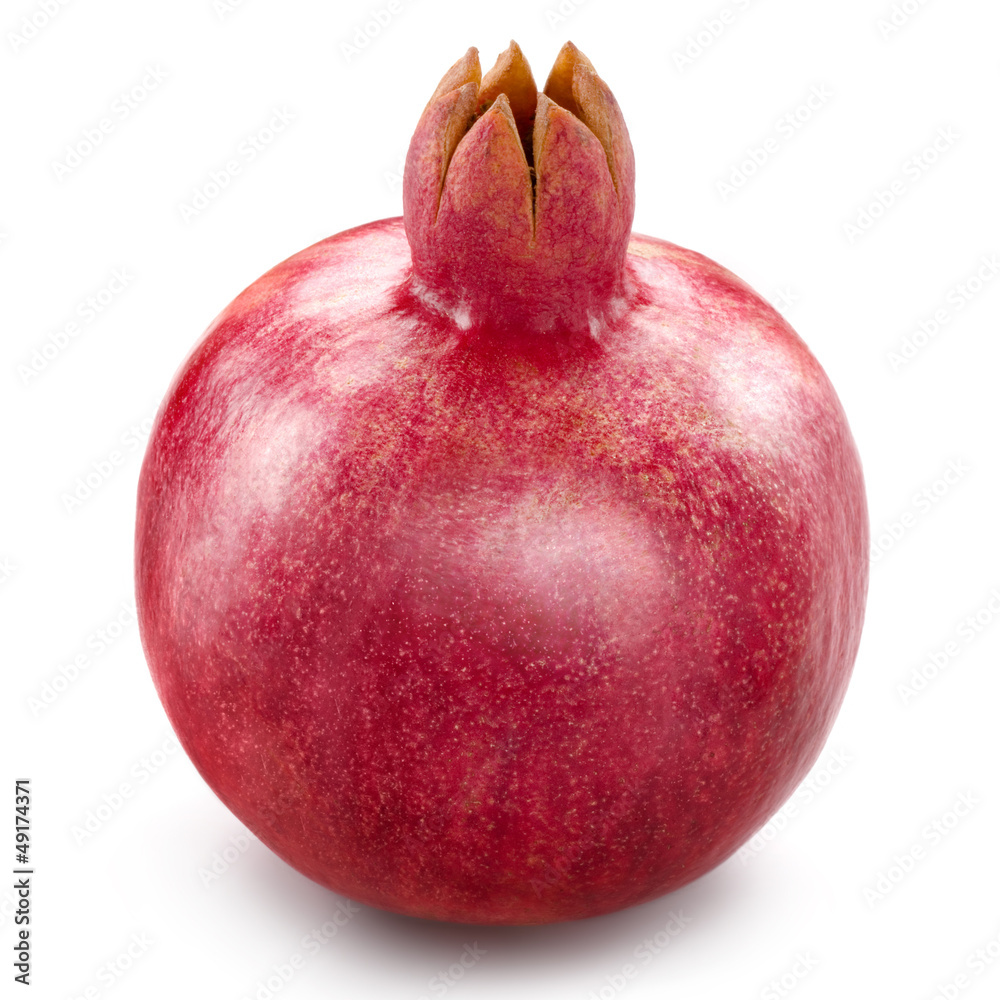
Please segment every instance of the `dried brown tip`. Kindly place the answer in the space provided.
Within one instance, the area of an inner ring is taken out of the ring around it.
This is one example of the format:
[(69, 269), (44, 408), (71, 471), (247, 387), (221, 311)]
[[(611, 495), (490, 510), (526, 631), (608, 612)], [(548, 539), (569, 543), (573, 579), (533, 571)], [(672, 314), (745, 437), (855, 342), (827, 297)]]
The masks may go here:
[(582, 119), (581, 111), (573, 92), (573, 77), (577, 65), (585, 65), (593, 71), (594, 67), (583, 53), (571, 42), (567, 40), (558, 54), (545, 84), (544, 93), (553, 101)]
[(560, 51), (546, 82), (544, 94), (583, 121), (599, 140), (607, 156), (609, 169), (617, 191), (621, 180), (619, 168), (620, 150), (619, 135), (624, 126), (618, 106), (606, 84), (598, 75), (592, 63), (572, 42), (567, 41)]
[(535, 113), (538, 91), (531, 69), (520, 47), (512, 40), (507, 50), (499, 55), (495, 64), (482, 79), (479, 94), (479, 112), (491, 106), (500, 94), (505, 94), (522, 140), (530, 136)]
[(474, 83), (478, 92), (482, 79), (478, 50), (474, 47), (470, 47), (464, 55), (445, 73), (427, 104), (425, 110), (440, 97), (469, 83)]

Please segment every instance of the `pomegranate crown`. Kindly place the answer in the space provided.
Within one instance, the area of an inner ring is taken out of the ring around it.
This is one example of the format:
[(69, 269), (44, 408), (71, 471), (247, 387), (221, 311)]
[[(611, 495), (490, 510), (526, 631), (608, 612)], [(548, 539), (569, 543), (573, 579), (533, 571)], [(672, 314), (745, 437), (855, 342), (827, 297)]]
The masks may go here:
[(614, 96), (589, 61), (570, 41), (562, 47), (542, 92), (537, 90), (531, 70), (519, 46), (514, 41), (483, 77), (476, 48), (472, 48), (445, 74), (424, 110), (410, 144), (404, 174), (404, 223), (412, 254), (414, 292), (430, 307), (451, 317), (460, 328), (515, 325), (533, 330), (598, 330), (622, 301), (626, 252), (634, 209), (634, 158), (627, 128)]

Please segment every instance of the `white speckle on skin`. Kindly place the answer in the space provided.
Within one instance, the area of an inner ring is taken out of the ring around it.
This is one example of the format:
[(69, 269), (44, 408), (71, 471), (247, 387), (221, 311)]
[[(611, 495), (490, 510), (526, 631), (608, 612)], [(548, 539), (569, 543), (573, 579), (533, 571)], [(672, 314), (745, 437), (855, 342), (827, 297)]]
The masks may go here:
[(438, 313), (447, 317), (461, 330), (468, 330), (472, 325), (472, 319), (470, 305), (465, 301), (454, 307), (447, 306), (442, 298), (414, 277), (412, 287), (415, 295), (429, 308)]

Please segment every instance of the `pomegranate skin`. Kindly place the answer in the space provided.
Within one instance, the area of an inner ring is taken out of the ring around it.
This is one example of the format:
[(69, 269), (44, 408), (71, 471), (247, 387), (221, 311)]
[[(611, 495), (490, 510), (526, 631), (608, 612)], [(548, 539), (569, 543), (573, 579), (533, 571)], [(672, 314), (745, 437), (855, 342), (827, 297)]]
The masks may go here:
[(414, 916), (482, 924), (535, 924), (594, 916), (655, 898), (691, 881), (726, 859), (782, 804), (816, 759), (842, 701), (860, 638), (867, 584), (868, 523), (860, 463), (841, 406), (818, 362), (779, 314), (734, 275), (697, 253), (639, 234), (628, 242), (622, 296), (600, 330), (557, 337), (510, 329), (461, 328), (416, 296), (403, 220), (388, 219), (339, 234), (288, 259), (251, 285), (217, 318), (176, 376), (154, 426), (140, 477), (136, 535), (136, 583), (141, 637), (157, 690), (186, 752), (217, 795), (265, 844), (307, 877), (362, 902)]

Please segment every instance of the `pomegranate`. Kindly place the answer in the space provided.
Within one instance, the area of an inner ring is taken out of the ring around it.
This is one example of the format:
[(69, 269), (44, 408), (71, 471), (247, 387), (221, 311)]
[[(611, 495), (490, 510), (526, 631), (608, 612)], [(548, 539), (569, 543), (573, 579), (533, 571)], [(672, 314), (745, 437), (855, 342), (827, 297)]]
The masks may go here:
[(634, 156), (618, 104), (587, 58), (567, 43), (540, 94), (520, 49), (513, 43), (484, 77), (473, 48), (445, 75), (419, 120), (406, 161), (403, 215), (342, 232), (289, 258), (249, 286), (217, 317), (175, 377), (152, 432), (137, 494), (136, 583), (142, 641), (159, 696), (188, 755), (220, 799), (273, 851), (309, 878), (364, 903), (410, 915), (470, 923), (533, 924), (589, 917), (652, 899), (697, 878), (727, 858), (782, 804), (816, 759), (842, 701), (859, 642), (867, 584), (868, 522), (860, 462), (841, 406), (819, 363), (780, 315), (732, 273), (697, 253), (632, 231)]

